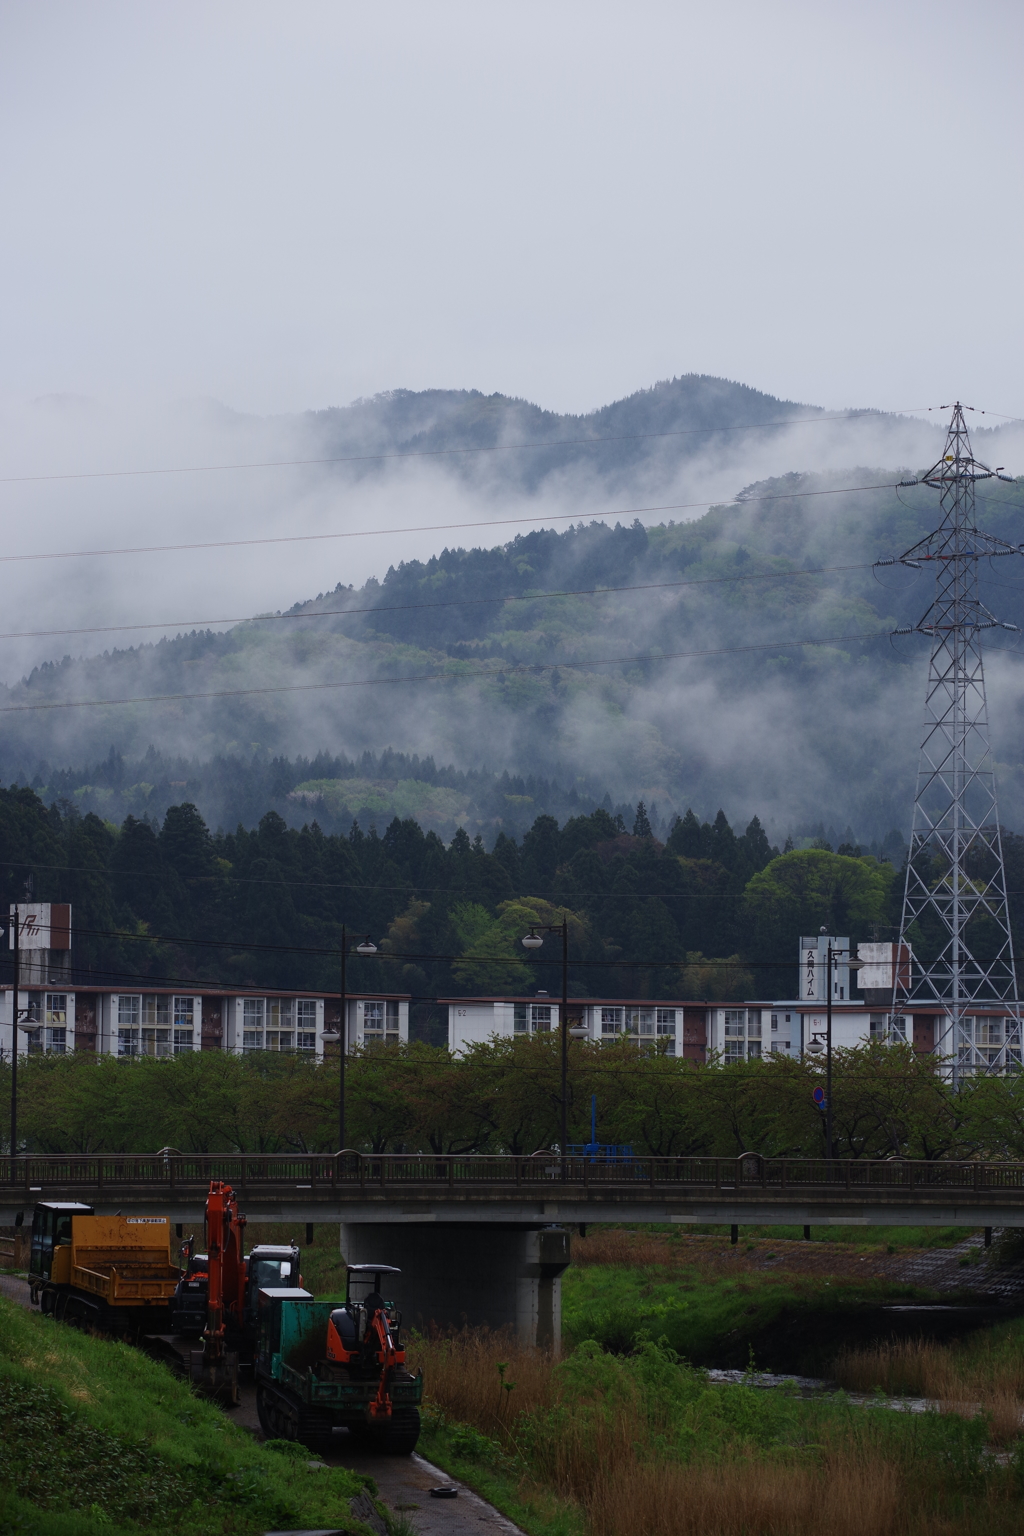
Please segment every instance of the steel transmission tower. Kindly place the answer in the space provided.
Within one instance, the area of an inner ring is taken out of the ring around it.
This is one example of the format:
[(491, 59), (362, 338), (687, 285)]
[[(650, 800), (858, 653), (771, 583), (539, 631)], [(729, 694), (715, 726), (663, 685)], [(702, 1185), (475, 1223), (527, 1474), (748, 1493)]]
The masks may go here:
[[(894, 965), (894, 1014), (899, 1016), (916, 1003), (939, 1004), (948, 1020), (946, 1040), (934, 1042), (950, 1060), (954, 1085), (963, 1074), (1004, 1070), (1020, 1063), (1021, 1026), (994, 776), (991, 761), (981, 641), (983, 630), (1018, 626), (999, 622), (978, 597), (978, 566), (980, 559), (1023, 553), (1020, 548), (976, 529), (975, 486), (980, 479), (1012, 479), (974, 459), (962, 406), (955, 403), (942, 458), (918, 480), (902, 481), (901, 485), (927, 484), (940, 492), (941, 521), (934, 532), (891, 562), (917, 569), (934, 561), (937, 583), (933, 602), (917, 624), (898, 627), (895, 633), (922, 633), (932, 638), (924, 724), (899, 942), (913, 948), (913, 965)], [(999, 1010), (988, 1022), (966, 1012), (988, 1004)]]

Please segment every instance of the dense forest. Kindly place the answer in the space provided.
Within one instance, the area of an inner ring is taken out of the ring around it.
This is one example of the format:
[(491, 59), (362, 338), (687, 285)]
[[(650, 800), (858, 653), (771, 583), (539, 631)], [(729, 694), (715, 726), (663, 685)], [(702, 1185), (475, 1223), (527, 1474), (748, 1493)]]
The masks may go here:
[[(691, 521), (661, 523), (581, 521), (561, 530), (537, 528), (490, 548), (450, 547), (427, 559), (404, 559), (356, 589), (336, 567), (318, 595), (219, 632), (207, 627), (160, 641), (44, 663), (1, 693), (0, 775), (120, 822), (128, 813), (161, 818), (175, 802), (195, 802), (210, 826), (252, 825), (269, 808), (297, 829), (314, 815), (325, 832), (347, 831), (351, 819), (414, 819), (449, 842), (459, 824), (491, 841), (499, 828), (520, 838), (540, 812), (564, 818), (641, 799), (658, 807), (660, 837), (689, 805), (709, 823), (723, 803), (741, 827), (756, 813), (779, 846), (809, 812), (869, 845), (908, 825), (926, 672), (922, 637), (892, 635), (928, 607), (931, 574), (872, 564), (911, 545), (934, 524), (938, 512), (928, 488), (896, 489), (899, 470), (863, 469), (839, 475), (787, 475), (760, 483)], [(985, 644), (1003, 814), (1024, 821), (1024, 765), (1017, 679), (1019, 641), (1003, 630)], [(997, 575), (980, 570), (981, 596), (1001, 620), (1024, 625), (1024, 592), (1008, 560)], [(1019, 542), (1024, 485), (979, 498), (979, 523), (1011, 542)]]
[[(79, 984), (135, 980), (336, 990), (341, 925), (374, 938), (380, 955), (350, 963), (352, 989), (404, 991), (414, 995), (414, 1032), (423, 1040), (438, 1039), (431, 1000), (455, 994), (560, 990), (560, 971), (552, 944), (530, 957), (517, 942), (529, 926), (570, 916), (570, 989), (573, 995), (706, 998), (794, 995), (798, 938), (823, 924), (856, 940), (891, 937), (899, 920), (899, 862), (819, 837), (803, 848), (773, 848), (756, 816), (738, 833), (722, 813), (702, 824), (690, 810), (657, 840), (641, 801), (628, 822), (602, 808), (565, 819), (539, 815), (520, 840), (500, 831), (490, 847), (461, 828), (447, 844), (411, 819), (394, 819), (382, 834), (354, 823), (347, 833), (326, 834), (315, 821), (294, 830), (271, 810), (251, 829), (212, 833), (193, 804), (171, 806), (161, 824), (129, 815), (119, 827), (66, 803), (47, 807), (30, 788), (0, 789), (3, 900), (59, 900), (73, 903), (73, 965)], [(1020, 920), (1024, 887), (1024, 839), (1007, 834), (1006, 855), (1015, 923)]]

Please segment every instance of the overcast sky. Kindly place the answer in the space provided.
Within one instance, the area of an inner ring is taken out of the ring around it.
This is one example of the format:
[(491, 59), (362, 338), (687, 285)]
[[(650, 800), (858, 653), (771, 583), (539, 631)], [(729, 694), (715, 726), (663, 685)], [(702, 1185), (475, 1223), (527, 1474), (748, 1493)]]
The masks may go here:
[(365, 3), (9, 0), (0, 5), (0, 200), (3, 210), (0, 391), (9, 402), (51, 393), (159, 400), (206, 396), (261, 414), (343, 402), (390, 387), (465, 386), (521, 394), (557, 409), (586, 410), (667, 375), (703, 370), (816, 404), (913, 408), (959, 396), (995, 411), (1024, 414), (1021, 259), (1022, 7), (1018, 2), (680, 0)]
[[(99, 626), (187, 625), (282, 607), (456, 542), (499, 543), (521, 527), (389, 536), (384, 529), (621, 511), (584, 483), (566, 485), (559, 505), (483, 502), (417, 463), (378, 484), (345, 489), (335, 474), (280, 470), (11, 484), (10, 477), (304, 457), (310, 441), (289, 423), (265, 419), (396, 388), (465, 387), (516, 394), (558, 410), (585, 411), (677, 373), (720, 374), (802, 402), (909, 410), (959, 398), (994, 412), (1024, 415), (1020, 71), (1024, 8), (1018, 3), (684, 0), (327, 3), (194, 0), (0, 0), (0, 549), (12, 555), (371, 530), (360, 539), (80, 560), (0, 561), (0, 678), (13, 679), (36, 660), (155, 638), (160, 631)], [(811, 431), (806, 442), (780, 438), (747, 463), (742, 444), (718, 478), (683, 477), (673, 502), (728, 496), (764, 474), (807, 468), (827, 438)], [(883, 463), (862, 435), (853, 463)]]

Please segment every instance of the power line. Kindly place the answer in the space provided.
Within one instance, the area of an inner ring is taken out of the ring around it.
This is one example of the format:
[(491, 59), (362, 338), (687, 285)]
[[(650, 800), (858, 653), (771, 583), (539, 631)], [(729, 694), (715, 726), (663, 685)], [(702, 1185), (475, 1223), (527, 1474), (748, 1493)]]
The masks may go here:
[(36, 483), (119, 478), (134, 478), (286, 467), (309, 467), (344, 463), (379, 462), (412, 458), (436, 457), (531, 450), (544, 450), (575, 446), (593, 447), (616, 442), (665, 439), (730, 432), (755, 431), (799, 425), (895, 417), (929, 411), (936, 408), (923, 407), (891, 412), (868, 410), (822, 414), (809, 418), (788, 418), (777, 421), (653, 432), (487, 445), (468, 445), (444, 448), (278, 460), (137, 469), (71, 472), (55, 474), (0, 477), (0, 484)]
[(726, 576), (624, 586), (558, 590), (471, 599), (447, 600), (443, 602), (378, 605), (362, 608), (322, 609), (314, 612), (290, 612), (227, 618), (194, 619), (187, 621), (96, 626), (38, 631), (0, 633), (0, 640), (108, 633), (215, 625), (310, 620), (331, 616), (347, 617), (523, 602), (537, 602), (558, 598), (596, 596), (665, 590), (744, 581), (790, 580), (804, 576), (873, 569), (872, 563), (863, 562), (856, 564), (816, 568), (795, 568), (790, 571), (741, 573)]
[[(318, 946), (254, 943), (239, 939), (205, 939), (117, 930), (105, 930), (76, 926), (75, 933), (80, 936), (103, 937), (133, 942), (190, 946), (194, 948), (242, 950), (246, 953), (283, 953), (336, 958), (339, 952), (337, 945)], [(510, 956), (461, 954), (422, 954), (378, 950), (369, 960), (399, 963), (418, 962), (538, 965), (562, 963), (554, 960), (514, 953)], [(738, 968), (760, 967), (777, 968), (797, 968), (800, 962), (771, 962), (743, 961), (726, 957), (696, 962), (686, 959), (653, 962), (644, 960), (633, 961), (576, 959), (568, 961), (573, 967), (592, 966), (603, 968), (647, 969), (656, 966), (722, 965)]]
[[(582, 512), (563, 514), (532, 514), (527, 516), (396, 528), (352, 530), (328, 533), (182, 543), (157, 546), (131, 546), (100, 549), (19, 554), (0, 554), (0, 563), (9, 563), (193, 551), (209, 549), (222, 549), (383, 536), (399, 536), (414, 533), (479, 528), (494, 528), (540, 522), (574, 521), (582, 517)], [(894, 489), (894, 483), (885, 483), (745, 497), (741, 505), (767, 501), (801, 499), (812, 497)], [(601, 513), (602, 518), (636, 516), (676, 510), (693, 510), (731, 504), (727, 501), (718, 500), (612, 509)]]
[[(827, 646), (886, 638), (889, 632), (880, 630), (820, 639), (783, 640), (736, 647), (706, 648), (685, 651), (638, 654), (587, 661), (510, 664), (463, 673), (454, 670), (394, 677), (390, 676), (319, 683), (270, 685), (258, 688), (215, 690), (110, 699), (67, 700), (0, 706), (0, 714), (86, 707), (105, 707), (158, 702), (168, 702), (332, 690), (379, 685), (421, 683), (440, 680), (453, 681), (496, 680), (504, 676), (551, 671), (581, 671), (594, 667), (645, 664), (676, 659), (738, 654), (805, 646)], [(453, 659), (452, 667), (465, 666), (463, 662)]]

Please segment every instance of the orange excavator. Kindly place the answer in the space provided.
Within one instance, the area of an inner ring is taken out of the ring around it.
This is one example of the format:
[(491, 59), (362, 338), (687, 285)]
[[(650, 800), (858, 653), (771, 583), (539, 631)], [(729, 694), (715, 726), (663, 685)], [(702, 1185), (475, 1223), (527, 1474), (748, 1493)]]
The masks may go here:
[(190, 1378), (200, 1390), (212, 1396), (226, 1399), (232, 1404), (238, 1404), (238, 1349), (228, 1350), (226, 1318), (231, 1313), (239, 1322), (244, 1311), (246, 1280), (246, 1266), (243, 1254), (243, 1236), (246, 1218), (240, 1215), (232, 1187), (222, 1181), (212, 1181), (206, 1204), (207, 1252), (206, 1317), (202, 1348), (190, 1351)]
[[(397, 1370), (402, 1370), (403, 1379), (411, 1379), (405, 1370), (406, 1352), (397, 1346), (392, 1330), (394, 1325), (388, 1305), (379, 1289), (383, 1274), (399, 1273), (389, 1266), (347, 1266), (349, 1305), (332, 1310), (328, 1323), (326, 1351), (327, 1361), (342, 1367), (345, 1374), (355, 1377), (369, 1375), (379, 1378), (376, 1395), (366, 1408), (369, 1425), (386, 1430), (395, 1414), (389, 1388)], [(372, 1275), (372, 1288), (360, 1304), (354, 1302), (353, 1285), (361, 1279), (368, 1281)], [(363, 1328), (363, 1337), (359, 1338), (360, 1321)]]
[[(163, 1340), (187, 1366), (190, 1377), (200, 1391), (235, 1405), (238, 1401), (238, 1363), (252, 1364), (256, 1344), (258, 1295), (262, 1286), (301, 1285), (299, 1249), (294, 1245), (256, 1245), (247, 1257), (244, 1253), (245, 1216), (239, 1213), (237, 1199), (231, 1185), (215, 1179), (210, 1185), (206, 1206), (207, 1253), (198, 1255), (190, 1238), (181, 1249), (187, 1265), (170, 1306), (172, 1334)], [(182, 1347), (177, 1340), (201, 1337), (201, 1347)]]

